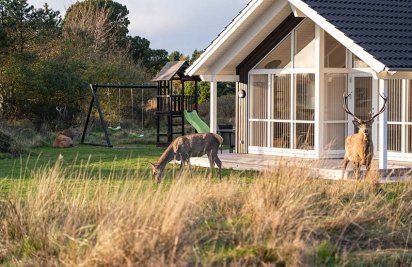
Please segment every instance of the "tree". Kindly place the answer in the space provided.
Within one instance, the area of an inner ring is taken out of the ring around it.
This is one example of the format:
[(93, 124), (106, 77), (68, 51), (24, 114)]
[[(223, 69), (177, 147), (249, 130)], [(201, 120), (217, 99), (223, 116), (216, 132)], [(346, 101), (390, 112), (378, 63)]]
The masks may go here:
[(151, 50), (150, 63), (148, 66), (148, 69), (155, 73), (159, 72), (164, 65), (169, 61), (167, 55), (168, 57), (168, 53), (166, 50), (162, 49), (153, 49), (155, 50)]
[(170, 53), (169, 57), (169, 61), (176, 61), (187, 60), (187, 57), (180, 52), (178, 51), (172, 51), (174, 52)]
[(142, 61), (143, 65), (149, 61), (150, 61), (151, 52), (150, 45), (150, 41), (145, 38), (143, 38), (139, 36), (134, 36), (136, 37), (129, 37), (130, 43), (131, 48), (130, 49), (131, 54), (133, 59), (136, 63), (140, 61), (141, 63)]
[(193, 62), (195, 61), (201, 56), (204, 51), (202, 51), (204, 50), (200, 51), (196, 49), (193, 52), (189, 62), (191, 64), (195, 63)]
[(130, 52), (133, 59), (135, 63), (140, 64), (144, 67), (153, 75), (159, 71), (168, 61), (168, 54), (166, 50), (160, 49), (150, 49), (150, 41), (144, 38), (137, 36), (134, 37), (129, 37), (130, 43)]
[(64, 19), (64, 29), (66, 34), (71, 38), (77, 39), (84, 42), (87, 44), (89, 42), (94, 52), (105, 51), (116, 48), (126, 48), (128, 44), (127, 35), (130, 22), (127, 17), (129, 13), (127, 7), (111, 0), (88, 0), (76, 3), (69, 8)]
[(31, 14), (33, 11), (33, 6), (29, 5), (26, 0), (0, 0), (0, 22), (3, 34), (5, 35), (8, 41), (8, 45), (10, 49), (22, 52), (27, 46), (28, 39), (31, 28), (29, 23), (30, 23)]
[(52, 38), (55, 38), (61, 34), (61, 29), (62, 19), (59, 11), (55, 11), (49, 8), (47, 3), (42, 7), (44, 8), (34, 9), (31, 15), (31, 21), (32, 29), (37, 33), (35, 37), (43, 39), (41, 41), (46, 41)]

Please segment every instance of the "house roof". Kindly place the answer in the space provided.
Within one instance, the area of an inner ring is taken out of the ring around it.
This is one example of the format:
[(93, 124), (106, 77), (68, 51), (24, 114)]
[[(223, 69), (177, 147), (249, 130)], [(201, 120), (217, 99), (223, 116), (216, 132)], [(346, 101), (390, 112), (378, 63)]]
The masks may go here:
[(381, 74), (395, 72), (412, 73), (412, 0), (263, 0), (251, 0), (248, 5), (232, 22), (211, 44), (199, 58), (185, 71), (189, 75), (200, 75), (212, 77), (214, 75), (236, 75), (236, 67), (260, 45), (271, 33), (279, 25), (294, 11), (295, 15), (307, 17), (313, 21), (370, 66), (376, 73)]
[(407, 69), (412, 69), (412, 1), (408, 0), (307, 0), (303, 0), (306, 4), (351, 39), (357, 44), (392, 71)]
[(251, 0), (248, 4), (239, 14), (211, 44), (206, 49), (204, 53), (190, 66), (186, 72), (187, 75), (220, 75), (225, 76), (236, 75), (236, 68), (274, 29), (286, 19), (292, 10), (287, 0)]
[(185, 71), (188, 67), (189, 66), (188, 62), (184, 61), (174, 61), (166, 63), (166, 64), (160, 71), (155, 78), (152, 79), (153, 82), (162, 81), (168, 81), (172, 79), (175, 75), (184, 76)]

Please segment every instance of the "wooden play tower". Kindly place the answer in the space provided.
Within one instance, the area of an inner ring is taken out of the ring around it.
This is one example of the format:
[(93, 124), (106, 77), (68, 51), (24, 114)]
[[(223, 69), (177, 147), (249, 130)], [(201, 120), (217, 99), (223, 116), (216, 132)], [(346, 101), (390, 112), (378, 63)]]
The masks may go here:
[[(184, 110), (191, 111), (198, 109), (198, 83), (201, 79), (196, 76), (194, 77), (186, 76), (185, 72), (189, 65), (187, 61), (175, 61), (167, 63), (152, 81), (157, 83), (157, 108), (156, 112), (157, 120), (157, 146), (165, 146), (171, 143), (175, 137), (185, 135), (185, 125)], [(185, 82), (194, 82), (194, 90), (192, 95), (185, 95)]]

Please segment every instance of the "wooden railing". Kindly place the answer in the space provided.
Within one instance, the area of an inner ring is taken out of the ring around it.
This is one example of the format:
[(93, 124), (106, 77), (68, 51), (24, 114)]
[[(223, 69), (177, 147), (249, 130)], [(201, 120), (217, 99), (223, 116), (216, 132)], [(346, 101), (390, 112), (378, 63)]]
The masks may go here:
[(183, 110), (191, 111), (199, 109), (198, 108), (197, 101), (197, 97), (195, 96), (190, 96), (175, 95), (171, 96), (157, 96), (157, 112), (163, 113), (164, 112), (171, 112), (176, 113), (183, 112)]

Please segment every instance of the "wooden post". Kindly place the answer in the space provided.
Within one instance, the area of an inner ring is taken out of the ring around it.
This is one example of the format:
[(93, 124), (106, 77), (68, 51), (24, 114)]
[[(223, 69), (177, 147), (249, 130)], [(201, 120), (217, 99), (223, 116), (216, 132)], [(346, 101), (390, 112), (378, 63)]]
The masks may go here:
[(104, 131), (105, 137), (107, 144), (108, 147), (113, 147), (110, 141), (110, 140), (107, 128), (106, 121), (105, 123), (103, 112), (102, 112), (99, 98), (97, 94), (97, 88), (95, 88), (92, 84), (91, 86), (92, 93), (93, 95), (94, 100), (95, 98), (95, 103), (98, 111), (101, 124), (102, 127)]
[[(379, 169), (382, 170), (387, 170), (387, 120), (388, 116), (387, 107), (384, 112), (380, 115), (379, 120)], [(381, 79), (380, 81), (379, 79), (379, 93), (382, 95), (387, 97), (388, 93), (388, 80)], [(384, 105), (384, 101), (380, 96), (379, 98), (379, 106), (378, 110)]]
[(163, 83), (164, 82), (160, 81), (157, 84), (158, 88), (157, 89), (157, 95), (156, 99), (157, 103), (156, 107), (157, 109), (156, 115), (157, 119), (157, 140), (156, 138), (157, 146), (161, 145), (160, 144), (160, 114), (159, 114), (161, 110), (161, 103), (162, 99), (160, 99), (160, 96), (162, 91)]
[[(85, 124), (83, 130), (81, 141), (81, 144), (84, 144), (85, 138), (87, 131), (88, 125), (90, 120), (91, 114), (94, 104), (94, 99), (95, 101), (94, 94), (92, 94), (92, 98), (89, 106), (88, 113)], [(92, 90), (94, 90), (93, 87)]]
[(324, 74), (324, 33), (323, 29), (316, 25), (315, 32), (315, 89), (315, 118), (314, 116), (315, 123), (315, 127), (314, 135), (315, 133), (314, 143), (314, 147), (317, 158), (321, 158), (323, 153), (323, 130), (324, 94), (325, 89)]
[[(195, 80), (195, 88), (193, 102), (194, 100), (194, 108), (197, 112), (198, 110), (198, 82), (199, 81)], [(192, 109), (191, 111), (193, 111), (193, 106)]]
[(185, 122), (184, 114), (185, 104), (185, 97), (186, 99), (185, 92), (185, 83), (184, 79), (181, 80), (182, 86), (182, 94), (180, 104), (181, 123), (181, 135), (184, 136), (185, 134), (185, 128), (184, 130)]
[(213, 75), (211, 81), (212, 79), (210, 86), (210, 132), (213, 133), (217, 133), (217, 82), (216, 77), (217, 76)]

